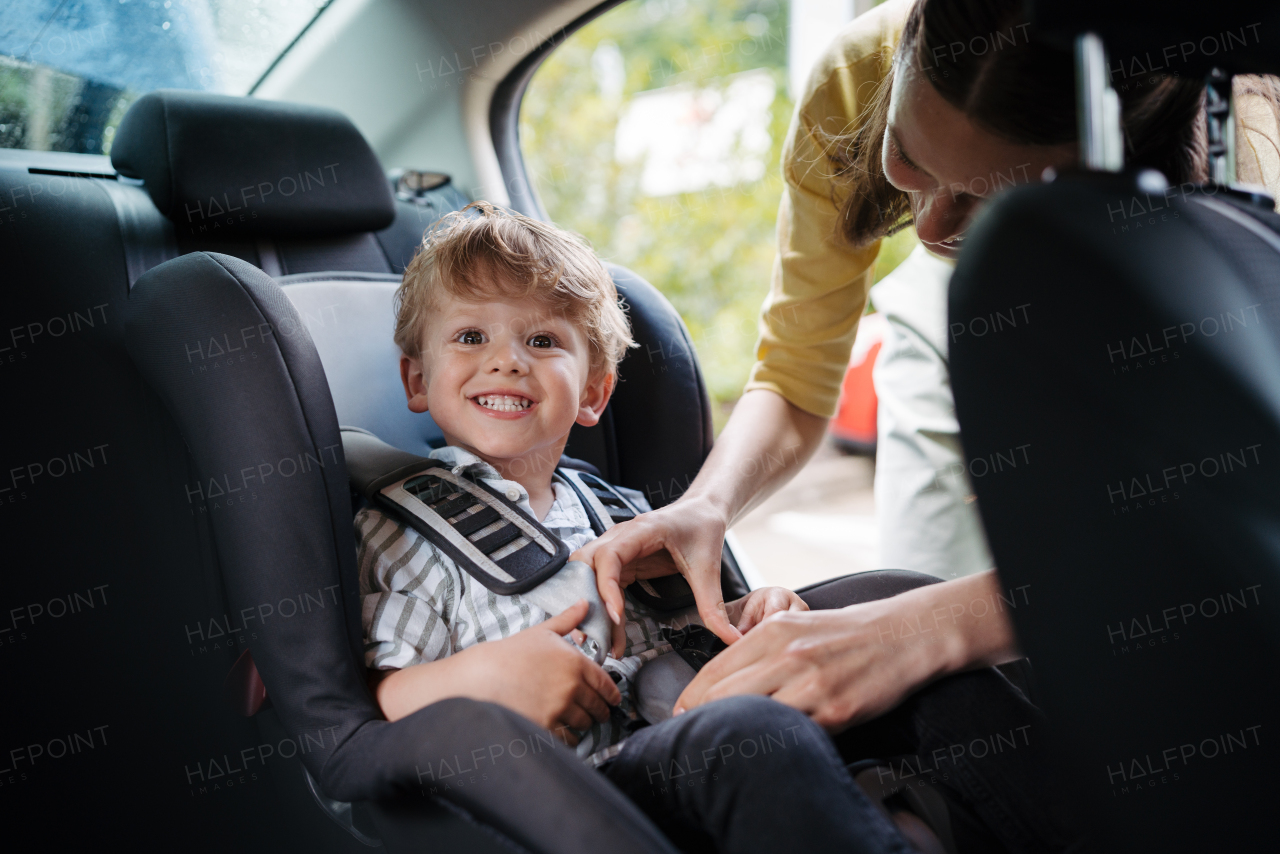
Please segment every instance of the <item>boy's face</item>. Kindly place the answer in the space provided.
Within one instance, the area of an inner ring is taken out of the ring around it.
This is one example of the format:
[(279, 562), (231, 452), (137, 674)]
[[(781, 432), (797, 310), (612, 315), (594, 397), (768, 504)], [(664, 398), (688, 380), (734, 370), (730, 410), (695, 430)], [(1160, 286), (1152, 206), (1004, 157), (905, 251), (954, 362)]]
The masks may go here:
[[(440, 299), (421, 338), (421, 359), (401, 358), (401, 371), (410, 410), (430, 413), (450, 444), (472, 451), (508, 476), (554, 469), (574, 422), (592, 426), (599, 420), (612, 389), (613, 376), (601, 370), (591, 371), (587, 337), (566, 318), (554, 315), (534, 299), (491, 298), (478, 303), (447, 296)], [(510, 466), (515, 460), (523, 460), (523, 465)]]

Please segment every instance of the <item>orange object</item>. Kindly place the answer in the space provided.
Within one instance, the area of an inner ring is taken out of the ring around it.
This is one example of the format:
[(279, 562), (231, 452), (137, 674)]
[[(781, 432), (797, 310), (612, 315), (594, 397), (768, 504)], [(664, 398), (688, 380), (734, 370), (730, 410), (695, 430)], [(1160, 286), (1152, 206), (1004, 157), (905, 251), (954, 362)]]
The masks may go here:
[(860, 323), (849, 366), (843, 380), (836, 415), (829, 424), (828, 431), (837, 446), (847, 453), (874, 455), (877, 441), (877, 416), (878, 400), (873, 381), (873, 369), (883, 343), (884, 321), (879, 314), (871, 314), (864, 317)]

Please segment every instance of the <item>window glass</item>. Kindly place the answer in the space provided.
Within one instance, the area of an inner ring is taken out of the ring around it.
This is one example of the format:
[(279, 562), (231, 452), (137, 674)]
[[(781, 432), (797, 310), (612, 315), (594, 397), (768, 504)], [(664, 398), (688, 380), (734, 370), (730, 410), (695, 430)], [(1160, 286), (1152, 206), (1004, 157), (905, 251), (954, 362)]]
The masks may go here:
[(245, 95), (330, 0), (10, 0), (0, 20), (0, 147), (109, 154), (112, 134), (129, 105), (141, 95), (159, 88), (191, 89)]
[[(792, 91), (835, 31), (807, 13), (825, 4), (768, 0), (631, 0), (593, 21), (557, 48), (533, 77), (521, 107), (521, 141), (530, 177), (554, 222), (584, 234), (602, 256), (637, 271), (670, 298), (689, 326), (721, 422), (741, 391), (752, 363), (758, 310), (768, 289), (775, 252), (774, 228), (783, 185), (778, 162), (793, 107)], [(890, 271), (916, 242), (909, 230), (886, 242), (876, 274)], [(793, 31), (817, 31), (800, 52), (788, 39)]]

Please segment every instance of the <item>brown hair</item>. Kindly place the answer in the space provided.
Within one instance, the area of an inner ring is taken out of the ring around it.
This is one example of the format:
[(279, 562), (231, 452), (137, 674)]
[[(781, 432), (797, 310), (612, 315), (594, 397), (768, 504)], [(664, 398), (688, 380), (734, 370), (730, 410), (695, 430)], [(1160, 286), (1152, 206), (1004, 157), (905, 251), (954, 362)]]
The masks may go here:
[[(890, 89), (899, 62), (909, 62), (927, 76), (938, 93), (978, 125), (999, 136), (1019, 144), (1052, 145), (1076, 141), (1074, 62), (1070, 52), (1031, 39), (1021, 0), (918, 0), (910, 11), (891, 66), (851, 133), (829, 139), (826, 155), (835, 168), (836, 203), (841, 213), (840, 237), (856, 246), (866, 245), (912, 224), (908, 195), (889, 184), (881, 167), (881, 149), (887, 123)], [(1171, 183), (1203, 182), (1208, 174), (1202, 82), (1165, 75), (1157, 80), (1115, 77), (1112, 82), (1121, 100), (1126, 163), (1160, 169)]]
[(421, 335), (441, 293), (471, 302), (494, 297), (535, 298), (553, 314), (566, 317), (585, 333), (590, 349), (590, 368), (613, 372), (628, 348), (634, 347), (630, 326), (611, 276), (582, 237), (553, 226), (479, 200), (441, 219), (425, 236), (422, 246), (408, 266), (395, 297), (396, 325), (393, 339), (407, 357), (421, 358)]

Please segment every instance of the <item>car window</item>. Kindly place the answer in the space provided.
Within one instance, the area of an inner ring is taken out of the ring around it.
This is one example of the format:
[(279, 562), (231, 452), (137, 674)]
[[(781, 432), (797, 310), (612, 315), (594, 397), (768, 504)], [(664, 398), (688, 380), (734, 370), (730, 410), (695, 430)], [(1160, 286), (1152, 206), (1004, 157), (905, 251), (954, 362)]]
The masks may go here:
[(239, 95), (246, 94), (331, 0), (69, 0), (10, 0), (0, 17), (0, 147), (109, 155), (113, 132), (130, 104), (144, 93), (161, 88), (191, 89)]
[[(551, 219), (586, 236), (600, 254), (643, 275), (671, 300), (688, 324), (711, 392), (718, 426), (740, 394), (753, 360), (757, 314), (769, 285), (775, 251), (774, 228), (782, 187), (779, 162), (796, 91), (835, 30), (809, 11), (840, 4), (762, 0), (632, 0), (605, 14), (572, 35), (551, 54), (530, 82), (521, 106), (520, 135), (527, 171)], [(875, 275), (892, 270), (916, 243), (910, 229), (885, 242)]]

